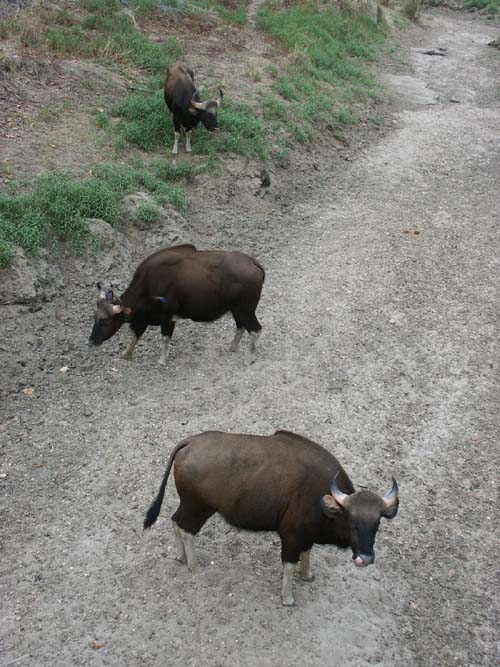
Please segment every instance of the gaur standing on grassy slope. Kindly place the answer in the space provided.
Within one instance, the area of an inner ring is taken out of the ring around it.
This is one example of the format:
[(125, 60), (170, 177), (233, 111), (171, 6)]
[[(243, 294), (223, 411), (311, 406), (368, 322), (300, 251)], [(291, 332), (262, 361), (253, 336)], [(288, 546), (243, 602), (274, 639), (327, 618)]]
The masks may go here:
[(89, 344), (98, 346), (115, 334), (126, 321), (132, 329), (132, 339), (123, 357), (130, 358), (139, 339), (149, 326), (160, 326), (164, 346), (158, 363), (166, 365), (169, 345), (177, 319), (188, 319), (201, 322), (213, 322), (229, 311), (233, 314), (237, 329), (229, 350), (236, 351), (245, 329), (250, 335), (250, 349), (251, 361), (255, 357), (257, 340), (262, 328), (255, 314), (265, 277), (264, 269), (258, 261), (241, 252), (211, 251), (199, 251), (192, 245), (185, 244), (161, 250), (144, 260), (137, 269), (129, 285), (120, 298), (115, 297), (112, 289), (105, 289), (98, 283), (99, 297)]
[(185, 130), (186, 136), (186, 151), (191, 153), (190, 132), (201, 122), (208, 131), (215, 131), (217, 127), (217, 111), (222, 101), (223, 93), (219, 88), (219, 99), (209, 99), (202, 102), (194, 83), (194, 73), (192, 69), (179, 61), (168, 68), (164, 91), (165, 101), (173, 116), (174, 130), (174, 144), (172, 150), (173, 156), (178, 154), (178, 142), (182, 126)]
[(194, 538), (209, 517), (218, 512), (231, 524), (240, 528), (257, 531), (277, 531), (281, 539), (283, 570), (282, 601), (285, 606), (294, 605), (292, 584), (294, 570), (300, 558), (300, 576), (306, 581), (312, 581), (310, 566), (310, 552), (313, 544), (332, 544), (342, 548), (351, 547), (355, 566), (364, 567), (374, 562), (374, 543), (381, 516), (391, 520), (398, 511), (398, 487), (394, 477), (391, 491), (383, 497), (369, 490), (355, 491), (350, 479), (336, 458), (318, 444), (301, 436), (285, 431), (278, 431), (272, 436), (241, 435), (218, 432), (201, 433), (179, 443), (171, 454), (158, 495), (148, 511), (143, 525), (147, 529), (154, 524), (159, 514), (170, 470), (175, 461), (174, 475), (180, 503), (172, 518), (174, 527), (178, 559), (186, 563), (191, 571), (197, 570), (197, 563), (194, 551)]

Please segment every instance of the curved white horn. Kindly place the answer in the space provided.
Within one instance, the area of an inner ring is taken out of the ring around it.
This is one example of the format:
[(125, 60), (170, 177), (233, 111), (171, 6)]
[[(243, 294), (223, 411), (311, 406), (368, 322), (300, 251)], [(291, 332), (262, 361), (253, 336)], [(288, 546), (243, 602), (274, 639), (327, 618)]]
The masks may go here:
[(122, 312), (124, 308), (122, 305), (113, 305), (112, 308), (112, 314), (118, 314)]
[(393, 482), (391, 490), (383, 497), (384, 503), (388, 507), (393, 507), (398, 497), (398, 485), (393, 475), (392, 480)]
[(195, 90), (190, 103), (192, 107), (198, 110), (206, 110), (207, 108), (208, 102), (211, 100), (208, 100), (204, 102), (199, 102), (195, 100), (196, 95), (197, 96), (198, 92), (199, 91)]
[(340, 491), (337, 484), (336, 479), (336, 475), (331, 486), (331, 494), (335, 500), (340, 506), (344, 507), (346, 502), (348, 498), (348, 495)]

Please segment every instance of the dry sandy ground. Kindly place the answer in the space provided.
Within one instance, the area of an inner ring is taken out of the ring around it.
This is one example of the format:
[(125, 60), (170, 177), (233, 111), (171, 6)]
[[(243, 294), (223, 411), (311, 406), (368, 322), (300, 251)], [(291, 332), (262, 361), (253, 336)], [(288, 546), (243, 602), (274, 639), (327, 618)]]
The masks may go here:
[[(145, 336), (132, 363), (121, 360), (125, 331), (94, 354), (86, 350), (94, 295), (89, 286), (95, 279), (69, 278), (63, 295), (37, 312), (12, 307), (3, 309), (0, 372), (4, 391), (0, 420), (1, 452), (0, 665), (43, 666), (292, 666), (296, 665), (486, 667), (498, 664), (494, 637), (498, 609), (495, 529), (498, 458), (498, 302), (493, 301), (499, 284), (498, 242), (500, 150), (499, 57), (486, 43), (496, 34), (492, 23), (461, 14), (433, 13), (407, 35), (414, 46), (446, 46), (445, 58), (411, 52), (411, 74), (438, 94), (437, 104), (414, 104), (411, 100), (416, 84), (405, 79), (392, 132), (342, 169), (324, 169), (303, 179), (287, 209), (277, 207), (274, 215), (244, 215), (235, 210), (193, 214), (191, 240), (212, 247), (237, 247), (254, 252), (268, 269), (259, 315), (264, 327), (258, 362), (247, 367), (244, 347), (235, 356), (226, 352), (233, 330), (229, 319), (210, 326), (179, 324), (168, 368), (158, 367), (159, 335), (155, 330)], [(143, 514), (157, 490), (170, 449), (184, 436), (210, 428), (266, 434), (281, 426), (306, 434), (336, 453), (356, 483), (385, 492), (393, 472), (400, 483), (401, 508), (395, 521), (384, 523), (377, 539), (376, 565), (357, 571), (347, 553), (324, 547), (313, 549), (314, 583), (296, 583), (297, 608), (284, 609), (279, 600), (281, 569), (277, 535), (241, 533), (212, 518), (197, 539), (202, 571), (195, 577), (174, 561), (169, 516), (177, 506), (173, 483), (169, 485), (160, 520), (150, 532), (142, 534)], [(401, 89), (401, 79), (389, 79), (389, 85)]]

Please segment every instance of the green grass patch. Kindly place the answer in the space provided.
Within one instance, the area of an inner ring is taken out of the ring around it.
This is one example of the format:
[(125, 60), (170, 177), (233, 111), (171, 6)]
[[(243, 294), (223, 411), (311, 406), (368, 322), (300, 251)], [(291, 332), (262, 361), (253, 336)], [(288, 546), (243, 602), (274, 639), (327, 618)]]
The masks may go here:
[(246, 22), (246, 3), (240, 0), (239, 4), (235, 7), (233, 3), (226, 3), (216, 0), (191, 0), (190, 4), (195, 7), (205, 10), (211, 10), (217, 13), (225, 24), (243, 28)]
[(134, 217), (138, 220), (147, 223), (153, 223), (158, 222), (161, 218), (161, 214), (160, 209), (156, 205), (145, 202), (141, 202), (137, 207), (134, 213)]
[(29, 195), (13, 197), (0, 196), (0, 242), (4, 248), (10, 244), (16, 244), (30, 251), (47, 244), (54, 238), (69, 241), (75, 249), (81, 248), (86, 231), (85, 218), (100, 218), (114, 225), (119, 223), (121, 211), (114, 193), (106, 184), (93, 179), (81, 182), (72, 181), (61, 175), (53, 174), (39, 178), (33, 192)]
[(464, 0), (464, 7), (469, 9), (473, 8), (482, 9), (486, 9), (487, 13), (491, 14), (495, 14), (499, 13), (500, 9), (500, 0)]
[(286, 122), (287, 120), (287, 108), (279, 98), (271, 95), (267, 95), (262, 98), (261, 102), (264, 118), (268, 120), (280, 120)]
[[(51, 174), (40, 177), (36, 183), (33, 191), (30, 195), (12, 196), (0, 195), (0, 267), (8, 264), (13, 256), (14, 245), (18, 245), (28, 251), (33, 251), (42, 246), (47, 246), (61, 240), (68, 241), (77, 252), (81, 250), (88, 235), (86, 218), (100, 218), (115, 226), (121, 223), (123, 216), (123, 209), (120, 201), (124, 195), (139, 191), (146, 191), (154, 195), (160, 205), (167, 201), (180, 210), (185, 211), (188, 204), (187, 194), (182, 187), (172, 182), (189, 175), (190, 167), (183, 163), (167, 168), (164, 160), (159, 160), (146, 167), (139, 161), (135, 164), (102, 164), (94, 168), (92, 178), (82, 181), (72, 180), (62, 174)], [(160, 218), (159, 207), (145, 204), (138, 214), (141, 220), (153, 222)]]
[(290, 55), (288, 64), (280, 73), (274, 68), (268, 70), (273, 79), (272, 89), (284, 101), (279, 104), (274, 97), (266, 96), (261, 100), (264, 118), (286, 122), (292, 141), (305, 141), (313, 136), (317, 124), (332, 126), (354, 122), (354, 118), (349, 112), (347, 103), (378, 94), (378, 87), (366, 64), (376, 58), (378, 46), (384, 41), (386, 34), (385, 27), (378, 25), (368, 17), (358, 13), (340, 10), (328, 4), (314, 1), (290, 5), (284, 0), (272, 0), (260, 7), (257, 18), (259, 27), (273, 37), (279, 47)]
[[(255, 115), (255, 111), (249, 105), (233, 102), (225, 95), (223, 104), (218, 113), (218, 122), (221, 132), (209, 133), (201, 124), (193, 131), (192, 144), (194, 151), (214, 158), (218, 152), (231, 152), (264, 158), (267, 153), (267, 141), (262, 123)], [(152, 151), (159, 148), (170, 150), (173, 142), (173, 127), (171, 115), (165, 104), (162, 89), (151, 95), (130, 95), (113, 109), (113, 113), (118, 119), (115, 130), (119, 139), (125, 144), (132, 144), (145, 151)]]
[(168, 159), (160, 159), (152, 164), (152, 168), (156, 176), (161, 179), (173, 181), (188, 177), (190, 176), (192, 171), (190, 163), (186, 160), (174, 163)]
[[(31, 10), (8, 23), (8, 31), (17, 35), (24, 46), (44, 46), (60, 56), (71, 56), (108, 62), (130, 63), (152, 74), (165, 73), (169, 65), (182, 55), (182, 47), (175, 38), (169, 38), (161, 42), (154, 42), (138, 27), (132, 15), (125, 12), (122, 4), (117, 0), (80, 0), (80, 13), (43, 5), (35, 5)], [(169, 4), (143, 0), (130, 0), (130, 9), (135, 10), (138, 15), (153, 11), (154, 5)]]

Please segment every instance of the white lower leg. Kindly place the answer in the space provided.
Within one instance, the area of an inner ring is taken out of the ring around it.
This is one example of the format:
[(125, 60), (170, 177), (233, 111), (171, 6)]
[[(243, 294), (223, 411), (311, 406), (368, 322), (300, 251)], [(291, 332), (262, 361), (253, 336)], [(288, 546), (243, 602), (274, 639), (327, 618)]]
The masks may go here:
[(187, 131), (189, 132), (186, 132), (186, 152), (189, 153), (191, 152), (191, 141), (190, 134), (191, 136), (191, 131)]
[(302, 553), (300, 559), (300, 564), (299, 569), (300, 577), (305, 581), (309, 582), (314, 580), (314, 576), (311, 574), (310, 565), (310, 559), (311, 549)]
[(256, 344), (261, 332), (257, 332), (250, 332), (250, 354), (255, 356), (256, 352)]
[(186, 532), (179, 528), (180, 533), (183, 543), (187, 560), (187, 564), (190, 571), (194, 574), (198, 569), (198, 564), (196, 556), (194, 549), (194, 535)]
[(180, 529), (175, 521), (173, 521), (174, 534), (175, 538), (176, 554), (176, 559), (182, 563), (186, 563), (186, 552), (184, 546)]
[(244, 328), (237, 328), (235, 335), (231, 343), (229, 348), (231, 352), (236, 352), (244, 332)]
[(162, 365), (167, 365), (167, 362), (169, 346), (171, 338), (170, 336), (162, 336), (162, 343), (163, 345), (161, 354), (158, 363)]
[(132, 338), (127, 348), (123, 354), (123, 358), (128, 359), (130, 359), (133, 353), (135, 348), (138, 341), (138, 337), (134, 334), (132, 334)]
[(174, 144), (172, 149), (172, 153), (173, 155), (177, 155), (178, 153), (178, 143), (180, 135), (180, 133), (178, 132), (174, 132)]
[(255, 362), (257, 357), (256, 352), (256, 343), (259, 337), (260, 332), (250, 332), (250, 341), (248, 357), (248, 362), (250, 366)]
[(283, 565), (283, 571), (282, 594), (281, 592), (282, 600), (282, 604), (285, 606), (294, 606), (295, 603), (293, 595), (293, 579), (295, 567), (296, 564), (292, 563), (288, 563), (284, 562)]

